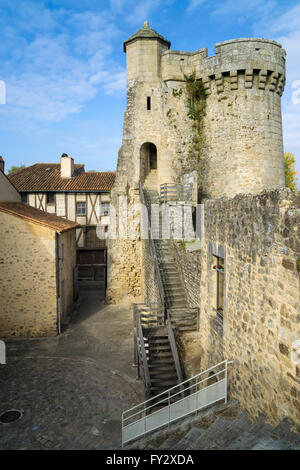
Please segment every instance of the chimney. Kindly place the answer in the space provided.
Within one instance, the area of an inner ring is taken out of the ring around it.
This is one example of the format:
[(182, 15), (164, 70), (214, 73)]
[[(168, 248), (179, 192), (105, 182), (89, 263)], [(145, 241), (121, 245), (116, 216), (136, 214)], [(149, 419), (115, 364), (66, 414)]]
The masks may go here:
[(0, 171), (1, 169), (4, 174), (4, 165), (5, 163), (1, 155), (0, 158)]
[(68, 156), (67, 154), (63, 153), (60, 160), (61, 169), (60, 170), (62, 179), (63, 178), (70, 178), (73, 176), (74, 170), (74, 159)]

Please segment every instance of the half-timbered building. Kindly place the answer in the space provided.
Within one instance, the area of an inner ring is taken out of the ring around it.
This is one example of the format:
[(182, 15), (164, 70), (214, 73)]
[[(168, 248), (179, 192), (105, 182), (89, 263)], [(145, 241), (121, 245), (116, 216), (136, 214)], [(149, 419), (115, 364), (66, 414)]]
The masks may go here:
[(38, 163), (12, 173), (7, 176), (20, 193), (23, 202), (33, 207), (78, 223), (81, 227), (77, 229), (76, 238), (77, 248), (104, 248), (109, 224), (110, 200), (110, 192), (113, 186), (115, 178), (115, 173), (110, 171), (106, 172), (85, 172), (84, 164), (74, 164), (74, 159), (63, 153), (60, 160), (60, 164), (46, 163)]

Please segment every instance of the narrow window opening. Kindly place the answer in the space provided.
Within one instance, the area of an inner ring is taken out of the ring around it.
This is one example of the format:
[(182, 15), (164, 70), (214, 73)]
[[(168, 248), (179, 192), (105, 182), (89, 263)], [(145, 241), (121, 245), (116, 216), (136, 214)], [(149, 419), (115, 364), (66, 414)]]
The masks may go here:
[(215, 257), (216, 261), (216, 265), (212, 267), (214, 268), (212, 269), (216, 270), (217, 277), (216, 275), (216, 310), (217, 320), (222, 326), (223, 322), (224, 302), (224, 259), (220, 257)]
[(147, 110), (151, 110), (151, 97), (147, 97)]

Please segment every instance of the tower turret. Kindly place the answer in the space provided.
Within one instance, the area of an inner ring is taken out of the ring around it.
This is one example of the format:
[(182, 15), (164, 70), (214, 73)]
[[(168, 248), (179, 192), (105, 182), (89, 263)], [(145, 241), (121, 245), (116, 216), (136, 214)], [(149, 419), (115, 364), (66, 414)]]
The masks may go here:
[(160, 62), (162, 53), (170, 48), (171, 43), (162, 36), (149, 27), (149, 21), (145, 21), (144, 26), (124, 42), (124, 52), (126, 52), (127, 58), (127, 79), (129, 80), (133, 78), (142, 78), (146, 80), (154, 80), (152, 79), (160, 75)]

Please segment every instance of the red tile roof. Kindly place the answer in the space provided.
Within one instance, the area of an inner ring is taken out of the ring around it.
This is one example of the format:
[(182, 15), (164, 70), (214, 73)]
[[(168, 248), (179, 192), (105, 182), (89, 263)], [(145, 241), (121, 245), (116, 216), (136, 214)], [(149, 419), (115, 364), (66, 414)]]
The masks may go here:
[(0, 202), (0, 211), (8, 213), (22, 218), (34, 223), (45, 226), (58, 232), (63, 232), (80, 226), (80, 224), (57, 216), (32, 207), (28, 205), (23, 203), (13, 202)]
[(75, 172), (73, 178), (61, 178), (60, 173), (60, 164), (56, 164), (38, 163), (7, 175), (9, 179), (20, 192), (25, 191), (53, 191), (51, 192), (60, 191), (83, 191), (108, 191), (112, 189), (115, 179), (115, 172), (84, 172), (84, 165), (80, 164), (74, 164)]

